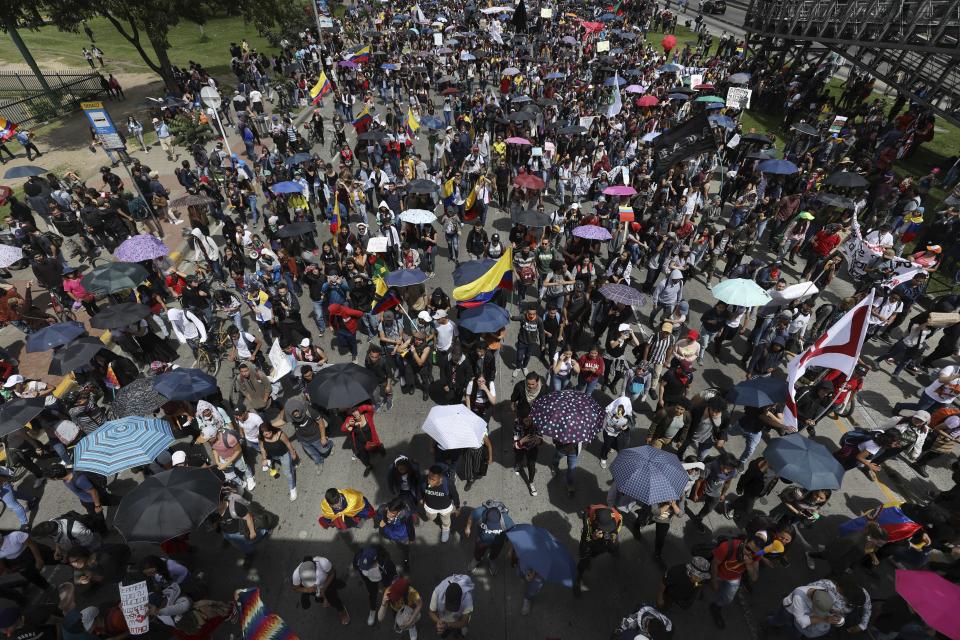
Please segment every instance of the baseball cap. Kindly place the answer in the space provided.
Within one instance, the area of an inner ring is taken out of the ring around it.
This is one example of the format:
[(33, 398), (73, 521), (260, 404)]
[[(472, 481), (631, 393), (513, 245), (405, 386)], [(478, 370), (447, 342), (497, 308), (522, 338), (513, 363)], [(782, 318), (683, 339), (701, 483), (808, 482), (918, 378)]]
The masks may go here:
[(621, 332), (629, 331), (631, 327), (630, 328), (630, 324), (626, 323), (621, 323), (618, 328), (618, 331)]
[(432, 320), (431, 316), (429, 312), (425, 310), (421, 311), (420, 311), (417, 317), (424, 322), (429, 322)]
[(373, 547), (367, 547), (360, 551), (357, 560), (357, 566), (362, 571), (366, 571), (373, 567), (376, 562), (377, 552)]
[(928, 411), (924, 410), (916, 410), (910, 418), (920, 420), (925, 423), (929, 423), (931, 419), (931, 415)]
[(17, 374), (10, 376), (4, 384), (4, 388), (10, 388), (20, 383), (24, 382), (24, 376)]
[(447, 312), (443, 309), (439, 309), (434, 313), (433, 318), (435, 320), (448, 317), (447, 316)]
[(820, 589), (814, 591), (811, 598), (813, 609), (812, 613), (820, 617), (825, 617), (830, 614), (835, 604), (833, 596), (825, 590), (818, 590)]
[(186, 452), (182, 451), (175, 451), (171, 456), (171, 462), (173, 466), (181, 465), (185, 463), (187, 458)]
[(666, 321), (661, 324), (660, 330), (670, 332), (674, 331), (673, 330), (673, 323), (668, 321)]
[(445, 592), (445, 609), (448, 611), (459, 611), (462, 601), (463, 592), (461, 586), (455, 582), (451, 582), (448, 586)]
[(217, 435), (217, 428), (209, 425), (202, 428), (201, 435), (204, 440), (210, 440), (214, 439)]
[(305, 348), (310, 346), (310, 339), (308, 338), (304, 338), (300, 343), (300, 347)]

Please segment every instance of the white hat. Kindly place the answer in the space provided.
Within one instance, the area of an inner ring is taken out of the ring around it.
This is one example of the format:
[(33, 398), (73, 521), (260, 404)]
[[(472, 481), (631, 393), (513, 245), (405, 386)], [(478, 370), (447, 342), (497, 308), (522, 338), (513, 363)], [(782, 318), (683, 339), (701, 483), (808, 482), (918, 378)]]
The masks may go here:
[(621, 323), (618, 328), (619, 333), (620, 332), (629, 331), (630, 329), (630, 324), (626, 323)]
[(214, 439), (217, 435), (218, 431), (216, 427), (211, 425), (207, 425), (202, 428), (201, 435), (204, 440), (207, 441)]
[(17, 374), (10, 376), (4, 384), (4, 388), (10, 388), (20, 383), (24, 383), (24, 376)]
[(94, 606), (90, 606), (83, 609), (80, 614), (82, 624), (85, 631), (89, 633), (92, 629), (96, 619), (99, 614), (99, 609)]
[(575, 202), (570, 205), (571, 210), (572, 209), (580, 209), (581, 207), (581, 205), (579, 203)]
[(417, 317), (424, 322), (428, 323), (432, 320), (431, 316), (429, 312), (425, 310), (421, 311), (420, 311)]
[(185, 463), (187, 458), (186, 452), (182, 451), (176, 451), (172, 453), (171, 460), (172, 465), (175, 466), (180, 465)]
[(305, 348), (309, 347), (310, 345), (310, 339), (308, 338), (304, 338), (300, 343), (300, 347)]
[(443, 309), (439, 309), (434, 313), (433, 318), (435, 320), (448, 317), (447, 316), (447, 312)]

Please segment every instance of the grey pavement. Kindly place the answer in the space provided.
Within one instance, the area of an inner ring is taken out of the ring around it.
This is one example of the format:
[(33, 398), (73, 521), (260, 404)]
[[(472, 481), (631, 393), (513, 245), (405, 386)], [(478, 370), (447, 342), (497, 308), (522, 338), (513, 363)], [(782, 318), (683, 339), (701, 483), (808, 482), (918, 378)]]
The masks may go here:
[[(347, 570), (353, 553), (360, 545), (379, 541), (369, 522), (346, 535), (320, 529), (316, 522), (323, 493), (329, 486), (356, 488), (377, 504), (389, 498), (384, 479), (388, 462), (401, 453), (429, 465), (429, 438), (420, 433), (420, 425), (433, 402), (397, 392), (394, 408), (376, 415), (377, 428), (387, 450), (386, 458), (375, 461), (376, 473), (366, 479), (335, 424), (335, 452), (319, 474), (305, 457), (298, 471), (299, 500), (289, 502), (285, 478), (269, 479), (257, 470), (258, 485), (252, 497), (281, 516), (281, 524), (260, 547), (252, 570), (241, 569), (236, 552), (223, 546), (214, 534), (199, 531), (191, 540), (198, 550), (184, 561), (208, 581), (212, 597), (227, 598), (235, 588), (257, 583), (263, 590), (266, 603), (302, 636), (360, 639), (395, 636), (390, 624), (366, 628), (366, 595), (359, 578)], [(519, 616), (523, 585), (501, 556), (496, 577), (481, 569), (476, 577), (475, 614), (469, 637), (482, 639), (603, 638), (640, 603), (652, 603), (660, 570), (652, 559), (653, 528), (646, 528), (640, 540), (624, 529), (619, 557), (604, 556), (596, 559), (586, 577), (583, 598), (575, 599), (569, 590), (549, 584), (538, 597), (529, 616)], [(560, 476), (552, 478), (548, 466), (553, 447), (543, 446), (536, 483), (541, 495), (531, 498), (524, 483), (512, 471), (512, 421), (508, 400), (514, 381), (510, 378), (516, 327), (510, 326), (495, 384), (498, 402), (489, 427), (495, 454), (489, 474), (461, 495), (468, 508), (491, 498), (503, 500), (515, 521), (532, 523), (549, 529), (575, 554), (581, 527), (576, 512), (604, 499), (611, 477), (598, 461), (599, 441), (585, 445), (576, 474), (576, 495), (569, 499)], [(790, 567), (763, 569), (760, 583), (727, 610), (727, 630), (716, 631), (701, 600), (690, 611), (670, 611), (679, 639), (706, 633), (718, 639), (755, 638), (757, 624), (791, 588), (825, 574), (824, 566), (811, 573), (795, 550)], [(950, 486), (947, 469), (933, 469), (929, 480), (922, 479), (900, 461), (894, 460), (881, 475), (884, 485), (872, 482), (857, 471), (850, 472), (808, 538), (821, 543), (833, 537), (840, 522), (882, 502), (915, 498), (935, 487)], [(473, 542), (461, 539), (465, 513), (456, 522), (451, 540), (441, 545), (439, 528), (431, 523), (420, 524), (412, 554), (412, 583), (427, 599), (437, 583), (452, 572), (465, 572)], [(327, 555), (348, 583), (344, 597), (354, 622), (343, 630), (332, 610), (317, 607), (303, 612), (289, 586), (290, 575), (304, 556)], [(883, 419), (898, 399), (914, 397), (924, 380), (891, 380), (888, 367), (869, 375), (863, 397), (867, 407), (858, 409), (853, 420), (866, 424)], [(708, 539), (685, 518), (673, 523), (664, 554), (669, 565), (687, 561), (690, 545)], [(744, 378), (740, 367), (708, 357), (696, 377), (694, 392), (709, 387), (728, 388)], [(47, 484), (36, 522), (78, 507), (73, 496), (57, 483)], [(710, 293), (699, 280), (688, 284), (686, 294), (691, 303), (691, 328), (699, 328), (699, 316), (713, 303)], [(452, 290), (452, 267), (443, 248), (437, 260), (437, 276), (426, 285)], [(817, 438), (833, 447), (850, 422), (823, 420)], [(508, 214), (491, 207), (487, 229), (505, 234), (509, 228)], [(650, 406), (642, 407), (631, 444), (641, 445), (649, 423)], [(714, 534), (735, 532), (732, 522), (715, 513), (706, 520)], [(141, 157), (170, 179), (173, 167), (156, 152)], [(832, 301), (851, 291), (850, 283), (838, 278), (822, 297)], [(893, 582), (864, 576), (865, 585), (878, 595), (890, 594)], [(330, 334), (319, 341), (334, 363), (349, 360), (330, 345)], [(113, 487), (120, 494), (134, 487), (133, 476), (123, 472)], [(23, 339), (9, 327), (0, 332), (0, 347)], [(218, 376), (223, 389), (228, 389), (234, 372), (225, 365)], [(422, 639), (436, 637), (425, 615), (419, 626)], [(15, 528), (17, 523), (11, 513), (0, 515), (0, 528)], [(742, 438), (733, 437), (728, 448), (735, 453), (742, 451)], [(157, 549), (139, 544), (134, 551), (138, 557)], [(180, 365), (193, 365), (190, 354), (181, 349)], [(776, 498), (772, 496), (757, 509), (772, 509)], [(530, 368), (543, 374), (543, 367), (535, 358)], [(879, 347), (868, 346), (865, 354), (876, 357)], [(238, 630), (224, 628), (217, 635), (223, 638)], [(246, 327), (256, 333), (255, 324), (245, 315)], [(739, 352), (744, 344), (740, 337), (731, 346)], [(800, 275), (789, 266), (790, 284)], [(333, 115), (329, 99), (324, 114)], [(598, 393), (602, 405), (611, 399)], [(62, 567), (56, 577), (68, 576)], [(320, 237), (329, 236), (324, 224)]]

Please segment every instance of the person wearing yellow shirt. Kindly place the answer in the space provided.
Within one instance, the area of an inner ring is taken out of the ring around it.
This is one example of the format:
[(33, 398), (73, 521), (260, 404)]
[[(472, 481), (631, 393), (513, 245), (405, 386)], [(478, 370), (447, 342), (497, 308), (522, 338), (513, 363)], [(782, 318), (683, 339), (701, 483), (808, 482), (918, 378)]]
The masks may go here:
[(495, 141), (492, 146), (492, 150), (496, 160), (498, 161), (505, 160), (506, 156), (507, 146), (503, 139), (501, 135), (498, 135)]

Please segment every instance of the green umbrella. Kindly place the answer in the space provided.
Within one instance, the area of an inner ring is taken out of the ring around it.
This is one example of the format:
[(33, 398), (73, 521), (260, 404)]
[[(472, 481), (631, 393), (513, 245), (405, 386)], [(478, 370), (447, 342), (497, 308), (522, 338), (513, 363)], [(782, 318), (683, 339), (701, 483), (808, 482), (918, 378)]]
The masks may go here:
[(94, 293), (112, 293), (127, 289), (134, 289), (148, 277), (148, 271), (138, 263), (129, 263), (115, 262), (97, 268), (82, 278), (81, 282), (85, 289)]
[(701, 96), (696, 98), (695, 98), (694, 102), (709, 103), (725, 103), (724, 99), (717, 96)]

